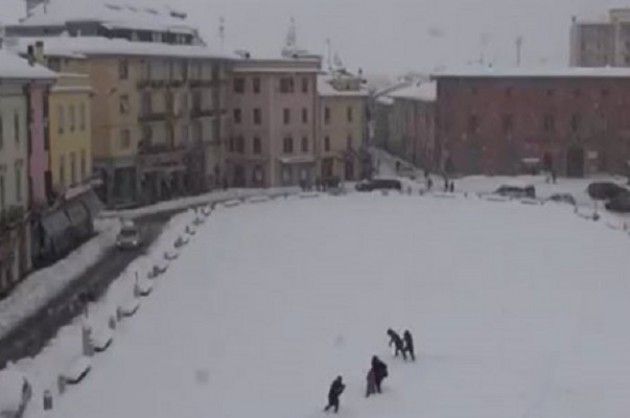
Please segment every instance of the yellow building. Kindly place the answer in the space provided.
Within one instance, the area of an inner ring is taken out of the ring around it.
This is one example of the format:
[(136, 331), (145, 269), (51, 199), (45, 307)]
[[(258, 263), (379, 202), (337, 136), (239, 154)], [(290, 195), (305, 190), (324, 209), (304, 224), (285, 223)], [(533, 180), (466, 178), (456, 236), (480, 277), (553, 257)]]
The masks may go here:
[(92, 138), (91, 115), (91, 99), (92, 91), (88, 74), (66, 73), (61, 72), (56, 84), (51, 88), (48, 102), (49, 108), (49, 135), (50, 147), (49, 152), (52, 189), (57, 196), (64, 194), (68, 189), (85, 183), (92, 175)]

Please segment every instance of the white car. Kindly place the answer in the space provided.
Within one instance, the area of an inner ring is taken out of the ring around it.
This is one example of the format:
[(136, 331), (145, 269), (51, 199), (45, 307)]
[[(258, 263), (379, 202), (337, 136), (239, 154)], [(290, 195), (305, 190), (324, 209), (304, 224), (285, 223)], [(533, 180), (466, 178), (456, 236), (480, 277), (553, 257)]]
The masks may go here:
[(117, 238), (116, 245), (119, 249), (123, 250), (138, 249), (142, 244), (142, 239), (141, 235), (140, 230), (137, 226), (133, 221), (127, 220), (129, 221), (123, 221), (121, 230)]

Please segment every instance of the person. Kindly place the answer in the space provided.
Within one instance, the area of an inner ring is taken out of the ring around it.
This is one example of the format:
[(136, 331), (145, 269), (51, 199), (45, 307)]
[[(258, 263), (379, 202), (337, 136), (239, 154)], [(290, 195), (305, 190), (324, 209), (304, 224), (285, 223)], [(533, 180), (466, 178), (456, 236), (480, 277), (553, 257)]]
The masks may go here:
[(454, 182), (455, 181), (451, 181), (449, 188), (450, 193), (454, 193), (454, 187), (455, 189)]
[(409, 330), (405, 330), (403, 337), (405, 345), (404, 348), (404, 352), (408, 353), (412, 361), (415, 361), (415, 357), (413, 339), (411, 334)]
[(377, 393), (381, 393), (381, 385), (383, 380), (388, 376), (387, 365), (383, 362), (376, 356), (372, 356), (372, 371), (374, 375), (374, 379), (375, 387)]
[(445, 193), (449, 191), (449, 182), (447, 177), (445, 177), (444, 180), (444, 191)]
[(557, 175), (555, 169), (552, 169), (551, 172), (551, 179), (553, 184), (556, 184), (557, 182)]
[(374, 370), (375, 369), (371, 368), (368, 373), (367, 376), (367, 381), (366, 398), (370, 396), (371, 395), (376, 393), (376, 382)]
[(334, 412), (337, 413), (339, 408), (339, 397), (344, 390), (345, 386), (342, 381), (342, 377), (338, 376), (332, 383), (329, 390), (328, 397), (328, 404), (324, 410), (326, 412), (332, 408), (334, 408)]
[(390, 348), (393, 344), (395, 348), (395, 352), (394, 354), (397, 358), (400, 352), (405, 360), (406, 360), (406, 354), (404, 350), (404, 347), (403, 342), (399, 335), (394, 331), (391, 328), (387, 330), (387, 334), (390, 338), (389, 344)]
[(430, 176), (429, 178), (428, 176), (427, 181), (427, 190), (431, 190), (433, 186), (433, 182)]

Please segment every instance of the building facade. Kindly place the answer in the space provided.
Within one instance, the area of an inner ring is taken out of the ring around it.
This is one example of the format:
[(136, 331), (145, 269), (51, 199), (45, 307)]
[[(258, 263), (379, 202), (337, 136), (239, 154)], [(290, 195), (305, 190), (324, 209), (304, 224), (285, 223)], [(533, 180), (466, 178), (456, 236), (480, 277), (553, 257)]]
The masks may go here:
[(570, 65), (582, 67), (602, 67), (606, 66), (625, 67), (630, 66), (630, 9), (611, 9), (607, 21), (592, 22), (578, 20), (573, 18), (570, 34)]
[(436, 146), (442, 166), (445, 170), (466, 174), (513, 174), (541, 169), (553, 170), (559, 174), (576, 177), (602, 172), (627, 174), (630, 157), (630, 120), (626, 115), (630, 114), (630, 70), (610, 68), (594, 69), (569, 69), (559, 71), (472, 71), (434, 76), (437, 81), (437, 129)]
[(318, 81), (319, 101), (319, 131), (317, 149), (319, 169), (317, 175), (324, 181), (331, 178), (337, 178), (344, 181), (355, 181), (369, 176), (371, 160), (367, 152), (368, 140), (368, 91), (364, 88), (362, 77), (351, 74), (344, 70), (337, 70), (328, 75), (320, 77)]
[(261, 59), (245, 58), (234, 62), (230, 87), (230, 112), (229, 138), (226, 151), (227, 182), (234, 187), (264, 187), (289, 186), (313, 182), (315, 177), (318, 110), (317, 76), (321, 66), (321, 58), (312, 56), (288, 57), (274, 59)]

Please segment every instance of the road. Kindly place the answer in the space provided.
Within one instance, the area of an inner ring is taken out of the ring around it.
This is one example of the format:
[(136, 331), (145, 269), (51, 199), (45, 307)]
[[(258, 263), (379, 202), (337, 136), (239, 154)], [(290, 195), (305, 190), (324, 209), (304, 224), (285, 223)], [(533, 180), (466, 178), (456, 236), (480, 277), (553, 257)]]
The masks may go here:
[(6, 336), (0, 343), (0, 369), (9, 361), (15, 361), (21, 358), (35, 356), (57, 332), (59, 328), (67, 324), (84, 310), (86, 294), (91, 298), (98, 299), (108, 287), (125, 269), (131, 262), (144, 253), (160, 234), (163, 227), (177, 211), (148, 215), (135, 220), (143, 232), (145, 244), (142, 248), (134, 251), (121, 251), (114, 247), (109, 250), (98, 262), (88, 269), (59, 294), (47, 305), (25, 320), (13, 331)]

